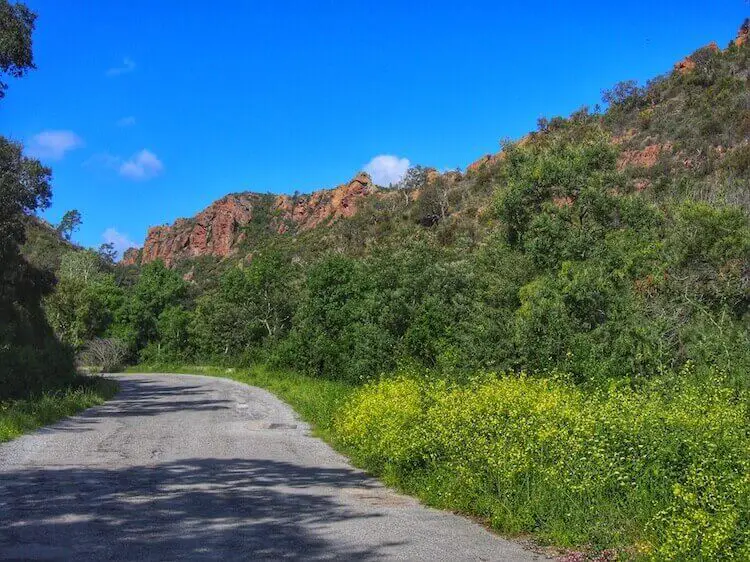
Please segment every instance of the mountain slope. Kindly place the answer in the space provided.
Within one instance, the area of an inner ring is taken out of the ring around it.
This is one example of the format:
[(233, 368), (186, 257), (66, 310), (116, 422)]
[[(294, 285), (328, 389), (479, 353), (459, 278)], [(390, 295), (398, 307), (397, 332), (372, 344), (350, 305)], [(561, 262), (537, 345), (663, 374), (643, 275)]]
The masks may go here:
[[(493, 216), (487, 212), (495, 186), (502, 181), (503, 152), (485, 155), (466, 168), (466, 173), (423, 174), (421, 183), (413, 183), (398, 190), (385, 190), (375, 186), (364, 172), (338, 187), (295, 196), (245, 192), (226, 195), (192, 218), (177, 220), (173, 225), (150, 228), (142, 250), (130, 249), (123, 258), (124, 265), (145, 264), (160, 258), (170, 267), (195, 258), (243, 258), (272, 241), (289, 240), (346, 251), (361, 251), (364, 247), (387, 242), (389, 234), (420, 236), (419, 229), (429, 225), (443, 242), (452, 245), (459, 237), (472, 243), (481, 238)], [(750, 211), (750, 144), (750, 89), (748, 85), (748, 25), (743, 23), (735, 40), (724, 50), (711, 43), (676, 64), (673, 70), (641, 87), (632, 82), (622, 82), (604, 94), (609, 109), (603, 114), (583, 112), (596, 118), (609, 133), (618, 153), (618, 167), (627, 179), (626, 189), (656, 200), (685, 198), (738, 205)], [(540, 119), (539, 129), (519, 142), (535, 142), (535, 138), (563, 122), (563, 118)]]

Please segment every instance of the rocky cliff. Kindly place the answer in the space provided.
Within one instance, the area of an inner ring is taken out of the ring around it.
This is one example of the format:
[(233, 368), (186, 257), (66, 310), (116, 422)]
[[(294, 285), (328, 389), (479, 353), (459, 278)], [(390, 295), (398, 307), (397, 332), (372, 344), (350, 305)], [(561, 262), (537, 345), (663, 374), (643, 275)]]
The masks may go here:
[(247, 192), (228, 195), (216, 201), (191, 219), (179, 219), (169, 226), (150, 227), (142, 249), (133, 248), (125, 252), (122, 263), (126, 265), (144, 264), (161, 258), (168, 267), (182, 259), (204, 256), (226, 257), (233, 254), (245, 237), (249, 235), (246, 227), (254, 221), (264, 223), (257, 226), (268, 228), (279, 234), (291, 233), (308, 230), (331, 222), (342, 217), (350, 217), (356, 213), (358, 201), (378, 191), (369, 175), (362, 172), (348, 182), (333, 189), (325, 189), (301, 196), (278, 195), (269, 200), (269, 195)]

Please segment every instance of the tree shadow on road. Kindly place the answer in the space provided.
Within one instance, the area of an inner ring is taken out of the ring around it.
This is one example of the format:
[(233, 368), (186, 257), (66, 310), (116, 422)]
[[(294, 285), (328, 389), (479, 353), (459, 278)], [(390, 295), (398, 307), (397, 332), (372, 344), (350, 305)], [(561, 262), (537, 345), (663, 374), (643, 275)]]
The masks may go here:
[(336, 536), (329, 525), (343, 521), (356, 525), (357, 520), (379, 517), (377, 510), (359, 511), (345, 504), (339, 495), (349, 489), (376, 487), (376, 483), (359, 472), (345, 468), (313, 468), (268, 460), (210, 459), (191, 459), (155, 465), (115, 469), (92, 467), (79, 468), (23, 469), (0, 474), (0, 508), (3, 524), (0, 528), (0, 559), (44, 557), (49, 559), (102, 560), (173, 560), (236, 559), (373, 560), (386, 558), (385, 550), (397, 543), (357, 544), (356, 537)]
[(155, 416), (170, 412), (231, 410), (234, 403), (232, 400), (200, 397), (212, 394), (212, 390), (193, 383), (189, 385), (163, 384), (156, 381), (129, 378), (118, 380), (120, 391), (110, 400), (102, 405), (91, 408), (76, 416), (41, 429), (41, 433), (62, 431), (67, 432), (86, 431), (101, 418), (112, 418), (142, 416)]

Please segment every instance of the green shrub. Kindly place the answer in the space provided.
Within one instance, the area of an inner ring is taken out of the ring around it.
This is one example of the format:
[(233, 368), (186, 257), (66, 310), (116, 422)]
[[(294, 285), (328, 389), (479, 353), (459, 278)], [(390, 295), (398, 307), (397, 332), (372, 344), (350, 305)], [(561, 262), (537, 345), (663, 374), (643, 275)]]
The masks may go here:
[(440, 380), (401, 376), (372, 383), (357, 391), (338, 415), (334, 426), (337, 436), (361, 464), (436, 505), (485, 517), (496, 528), (509, 533), (534, 532), (539, 538), (563, 545), (591, 545), (596, 548), (619, 547), (661, 559), (745, 560), (750, 550), (750, 440), (747, 429), (747, 396), (733, 394), (720, 376), (700, 384), (686, 371), (678, 383), (662, 378), (637, 392), (617, 389), (588, 393), (561, 379), (479, 376), (472, 384), (456, 385)]

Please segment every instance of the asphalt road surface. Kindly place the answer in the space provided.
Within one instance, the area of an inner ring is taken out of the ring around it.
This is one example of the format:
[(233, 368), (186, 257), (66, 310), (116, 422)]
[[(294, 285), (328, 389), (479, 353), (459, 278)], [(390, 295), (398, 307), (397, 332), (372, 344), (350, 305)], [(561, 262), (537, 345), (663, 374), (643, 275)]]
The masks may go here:
[(538, 560), (542, 557), (496, 536), (467, 519), (420, 505), (416, 500), (395, 493), (353, 467), (318, 438), (313, 438), (291, 408), (263, 390), (223, 379), (186, 375), (148, 375), (117, 375), (122, 390), (112, 401), (49, 427), (0, 446), (0, 560), (452, 560)]

